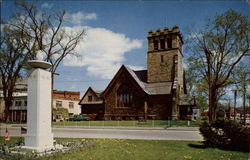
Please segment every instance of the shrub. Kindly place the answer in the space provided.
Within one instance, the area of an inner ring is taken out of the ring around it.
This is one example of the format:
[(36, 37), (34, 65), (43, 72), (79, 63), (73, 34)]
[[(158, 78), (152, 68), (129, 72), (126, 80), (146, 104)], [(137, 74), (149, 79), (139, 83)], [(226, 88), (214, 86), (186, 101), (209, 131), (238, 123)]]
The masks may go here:
[(225, 117), (225, 111), (221, 109), (217, 111), (216, 114), (217, 119), (224, 119)]
[(244, 126), (236, 122), (228, 120), (217, 120), (209, 124), (210, 123), (206, 122), (202, 123), (200, 127), (200, 131), (204, 137), (205, 143), (208, 146), (216, 147), (220, 147), (238, 150), (245, 151), (249, 151), (250, 135), (250, 127), (248, 126)]
[(64, 108), (53, 108), (52, 111), (53, 116), (57, 115), (59, 115), (57, 114), (62, 115), (63, 120), (64, 119), (67, 119), (69, 114), (68, 111), (68, 109)]
[(204, 121), (209, 119), (208, 116), (201, 116), (201, 120), (205, 120)]

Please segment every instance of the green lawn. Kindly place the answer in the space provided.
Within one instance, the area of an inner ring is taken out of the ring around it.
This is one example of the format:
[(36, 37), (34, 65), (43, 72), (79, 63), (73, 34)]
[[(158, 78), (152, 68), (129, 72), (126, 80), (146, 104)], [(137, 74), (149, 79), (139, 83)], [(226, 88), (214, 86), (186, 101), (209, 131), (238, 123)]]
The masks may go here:
[[(161, 127), (178, 126), (188, 126), (188, 122), (189, 121), (174, 120), (170, 121), (166, 120), (148, 120), (144, 122), (134, 121), (130, 120), (132, 121), (125, 120), (127, 121), (79, 121), (77, 122), (71, 121), (57, 122), (53, 122), (53, 125), (67, 126), (71, 125), (72, 126), (121, 126), (140, 127)], [(200, 125), (201, 121), (190, 121), (190, 125), (189, 126), (196, 126), (198, 127)]]
[[(198, 160), (248, 160), (248, 153), (232, 151), (227, 151), (214, 148), (203, 148), (202, 143), (198, 142), (188, 141), (183, 141), (143, 140), (129, 140), (107, 139), (88, 139), (91, 141), (95, 141), (96, 145), (66, 153), (62, 153), (38, 158), (40, 160), (46, 159), (47, 160), (183, 160), (187, 159)], [(8, 159), (11, 160), (11, 158)]]

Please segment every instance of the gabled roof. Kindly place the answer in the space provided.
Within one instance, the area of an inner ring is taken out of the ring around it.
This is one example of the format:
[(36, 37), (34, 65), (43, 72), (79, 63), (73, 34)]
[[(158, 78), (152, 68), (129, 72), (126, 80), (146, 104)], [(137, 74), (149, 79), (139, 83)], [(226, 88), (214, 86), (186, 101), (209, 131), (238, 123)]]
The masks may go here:
[(143, 90), (143, 91), (149, 95), (161, 95), (170, 94), (171, 92), (172, 86), (172, 82), (165, 82), (151, 83), (147, 83), (147, 70), (135, 71), (126, 66), (125, 67), (127, 70), (135, 80), (138, 84)]
[(195, 97), (187, 94), (180, 94), (179, 97), (179, 105), (185, 105), (194, 106), (195, 104)]
[(116, 79), (121, 75), (123, 71), (127, 71), (132, 78), (136, 83), (142, 91), (148, 95), (164, 95), (171, 94), (172, 84), (172, 82), (167, 82), (151, 83), (147, 83), (147, 70), (145, 70), (135, 71), (126, 66), (122, 65), (121, 67), (109, 84), (103, 93), (105, 94), (109, 90)]
[[(101, 98), (101, 95), (103, 91), (102, 90), (94, 90), (94, 89), (92, 89), (91, 87), (89, 87), (79, 102), (79, 105), (81, 105), (84, 98), (88, 92), (92, 92), (96, 97)], [(102, 101), (100, 101), (100, 103), (102, 103)], [(98, 102), (99, 102), (99, 101)]]
[(92, 90), (96, 95), (99, 99), (100, 98), (103, 91), (104, 90), (97, 90), (90, 87), (91, 90), (92, 88)]
[(172, 82), (161, 82), (157, 83), (150, 83), (146, 84), (146, 89), (148, 94), (151, 95), (160, 95), (171, 94), (172, 86)]

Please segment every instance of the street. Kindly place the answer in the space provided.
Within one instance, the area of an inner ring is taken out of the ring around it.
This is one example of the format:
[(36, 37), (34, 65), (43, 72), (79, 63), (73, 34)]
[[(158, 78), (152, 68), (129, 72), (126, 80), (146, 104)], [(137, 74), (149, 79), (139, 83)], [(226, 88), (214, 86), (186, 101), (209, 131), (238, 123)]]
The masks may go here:
[[(54, 137), (81, 138), (103, 138), (124, 139), (135, 139), (156, 140), (183, 140), (202, 141), (203, 139), (198, 130), (196, 129), (189, 130), (180, 128), (180, 129), (176, 128), (170, 129), (172, 128), (166, 129), (157, 130), (141, 129), (124, 129), (114, 128), (110, 129), (110, 128), (101, 129), (95, 128), (96, 129), (76, 128), (53, 128)], [(11, 136), (22, 136), (21, 133), (21, 128), (19, 127), (13, 127), (7, 126), (7, 128)], [(1, 126), (0, 129), (0, 135), (3, 136), (5, 135), (6, 126)]]

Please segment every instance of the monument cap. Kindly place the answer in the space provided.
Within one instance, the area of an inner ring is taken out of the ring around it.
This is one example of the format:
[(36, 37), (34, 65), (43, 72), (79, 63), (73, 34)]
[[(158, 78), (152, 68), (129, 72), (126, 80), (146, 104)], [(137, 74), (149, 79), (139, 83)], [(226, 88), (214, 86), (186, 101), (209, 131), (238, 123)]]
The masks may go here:
[(41, 50), (39, 50), (36, 55), (36, 59), (34, 60), (29, 60), (28, 63), (31, 67), (36, 68), (48, 69), (49, 68), (53, 65), (52, 64), (43, 60), (43, 54)]

